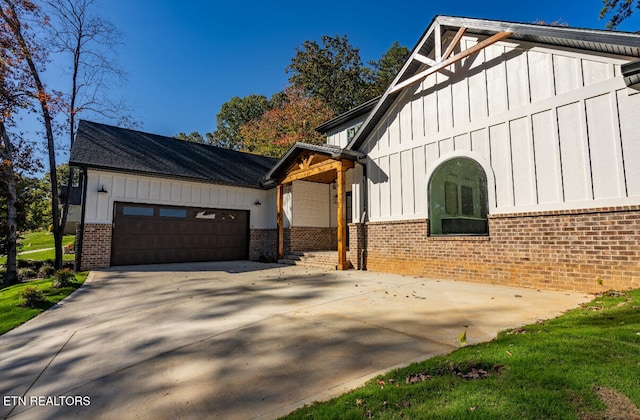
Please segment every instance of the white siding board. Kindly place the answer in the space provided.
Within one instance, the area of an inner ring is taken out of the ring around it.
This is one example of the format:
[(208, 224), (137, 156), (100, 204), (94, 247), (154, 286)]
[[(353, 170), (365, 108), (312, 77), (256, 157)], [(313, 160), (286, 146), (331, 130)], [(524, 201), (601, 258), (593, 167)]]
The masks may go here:
[(453, 99), (450, 85), (445, 83), (448, 78), (437, 72), (437, 82), (443, 86), (436, 91), (438, 107), (438, 126), (439, 132), (453, 127)]
[(448, 138), (438, 142), (439, 148), (439, 156), (443, 156), (447, 154), (449, 154), (454, 151), (454, 143), (452, 138)]
[(534, 102), (549, 98), (553, 95), (554, 88), (553, 77), (553, 72), (552, 55), (546, 53), (534, 51), (528, 51), (528, 62), (529, 78), (531, 101)]
[(425, 89), (428, 93), (424, 98), (425, 124), (425, 129), (426, 135), (437, 133), (439, 131), (438, 110), (438, 95), (432, 90), (435, 85), (436, 78), (436, 74), (433, 74), (426, 78), (423, 84)]
[(612, 67), (608, 63), (598, 62), (581, 59), (582, 65), (582, 69), (584, 84), (588, 85), (592, 84), (606, 80), (611, 77), (610, 72), (612, 71)]
[(532, 125), (536, 170), (536, 184), (537, 188), (538, 202), (546, 204), (560, 202), (563, 200), (562, 193), (562, 185), (558, 144), (557, 131), (557, 124), (552, 111), (550, 110), (532, 115)]
[(386, 179), (381, 181), (379, 185), (380, 193), (380, 217), (389, 217), (391, 214), (391, 200), (390, 177), (390, 171), (389, 156), (384, 156), (379, 159), (379, 165), (382, 175)]
[(490, 116), (505, 112), (508, 108), (505, 64), (503, 59), (504, 47), (495, 44), (485, 49), (487, 64), (486, 74), (487, 80), (487, 92), (488, 112)]
[(580, 201), (592, 199), (587, 144), (583, 127), (585, 122), (582, 116), (585, 113), (581, 109), (581, 103), (574, 103), (557, 108), (557, 114), (558, 128), (562, 163), (563, 185), (564, 197), (566, 201)]
[(148, 181), (143, 180), (143, 181), (138, 182), (138, 198), (143, 199), (147, 199), (149, 198), (150, 186), (150, 182)]
[(415, 214), (414, 197), (414, 170), (413, 153), (411, 149), (401, 152), (400, 157), (402, 203), (401, 214)]
[(413, 148), (413, 171), (414, 193), (414, 204), (415, 214), (422, 215), (426, 215), (426, 201), (427, 191), (426, 168), (426, 164), (425, 147)]
[(582, 85), (582, 79), (581, 72), (579, 68), (580, 63), (578, 59), (561, 55), (553, 55), (554, 77), (556, 94), (559, 95), (576, 89)]
[(523, 118), (509, 122), (509, 126), (510, 130), (513, 177), (514, 202), (516, 206), (536, 204), (537, 200), (535, 188), (535, 171), (532, 146), (530, 138), (531, 131), (528, 118)]
[(589, 141), (594, 199), (619, 197), (624, 187), (621, 183), (620, 176), (622, 172), (621, 163), (621, 157), (619, 157), (619, 138), (617, 132), (614, 128), (612, 117), (611, 94), (596, 97), (585, 100)]
[(469, 133), (466, 133), (461, 135), (454, 137), (454, 150), (457, 151), (471, 151), (471, 138)]
[(479, 156), (483, 157), (486, 161), (490, 161), (491, 158), (489, 140), (488, 136), (488, 132), (485, 128), (480, 130), (477, 130), (470, 133), (471, 139), (471, 151)]
[(405, 96), (404, 102), (402, 107), (400, 111), (400, 124), (399, 128), (400, 132), (400, 143), (404, 143), (413, 139), (412, 126), (412, 106), (411, 97)]
[(640, 93), (630, 96), (626, 89), (617, 91), (617, 99), (620, 118), (621, 142), (623, 150), (625, 162), (625, 167), (626, 185), (628, 196), (640, 196), (640, 119), (638, 113), (640, 106)]
[(158, 181), (151, 181), (149, 195), (149, 199), (151, 200), (158, 201), (160, 200), (161, 192), (161, 183)]
[(402, 176), (403, 172), (402, 170), (401, 157), (400, 153), (395, 153), (389, 156), (389, 182), (391, 201), (391, 215), (397, 216), (403, 214), (403, 204), (404, 200), (403, 193), (403, 182), (405, 181)]
[(426, 145), (426, 168), (431, 168), (431, 167), (434, 163), (434, 162), (438, 160), (440, 156), (438, 143), (431, 143)]
[(452, 87), (453, 101), (453, 125), (458, 126), (469, 123), (470, 119), (469, 96), (468, 80), (464, 78), (454, 83)]
[(161, 185), (161, 189), (160, 200), (165, 201), (170, 201), (171, 199), (171, 184), (168, 182), (162, 182)]
[(508, 100), (509, 108), (512, 109), (527, 105), (530, 101), (529, 84), (527, 56), (522, 50), (517, 49), (509, 53), (511, 58), (506, 61), (506, 73), (508, 89)]
[(421, 86), (415, 93), (413, 100), (411, 109), (412, 113), (411, 121), (412, 127), (412, 139), (420, 138), (424, 137), (425, 133), (424, 114), (424, 100), (422, 96), (422, 91)]
[(496, 201), (497, 207), (512, 207), (514, 203), (513, 196), (513, 186), (509, 137), (509, 131), (506, 123), (490, 127), (489, 132), (489, 136), (491, 156), (491, 162), (496, 178)]
[(125, 185), (125, 198), (136, 198), (138, 194), (138, 189), (137, 191), (138, 184), (135, 180), (127, 179), (126, 178)]

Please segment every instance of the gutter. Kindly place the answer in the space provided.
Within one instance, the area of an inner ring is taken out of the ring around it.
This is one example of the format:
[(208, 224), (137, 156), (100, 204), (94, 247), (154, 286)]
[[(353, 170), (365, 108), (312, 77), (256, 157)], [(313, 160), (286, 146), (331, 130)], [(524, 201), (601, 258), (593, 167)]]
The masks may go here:
[(633, 87), (640, 90), (640, 60), (635, 61), (631, 62), (621, 65), (621, 71), (624, 78), (625, 83), (627, 87)]
[(360, 157), (355, 161), (363, 167), (362, 198), (362, 211), (360, 216), (360, 220), (361, 230), (363, 235), (362, 242), (362, 248), (360, 258), (360, 271), (366, 271), (366, 265), (367, 243), (366, 221), (368, 209), (367, 170), (367, 157)]

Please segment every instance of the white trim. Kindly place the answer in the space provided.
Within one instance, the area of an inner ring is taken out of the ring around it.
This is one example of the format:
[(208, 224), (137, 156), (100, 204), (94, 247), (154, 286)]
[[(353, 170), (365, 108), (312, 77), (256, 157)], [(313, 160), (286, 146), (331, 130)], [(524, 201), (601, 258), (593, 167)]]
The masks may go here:
[(497, 207), (496, 208), (495, 187), (496, 183), (495, 179), (495, 175), (489, 162), (474, 152), (464, 151), (454, 151), (442, 156), (431, 165), (431, 169), (426, 171), (427, 188), (426, 201), (427, 199), (426, 214), (429, 215), (430, 206), (428, 189), (432, 176), (440, 167), (444, 163), (453, 159), (460, 158), (467, 158), (473, 160), (481, 166), (485, 173), (487, 181), (488, 214), (496, 213)]

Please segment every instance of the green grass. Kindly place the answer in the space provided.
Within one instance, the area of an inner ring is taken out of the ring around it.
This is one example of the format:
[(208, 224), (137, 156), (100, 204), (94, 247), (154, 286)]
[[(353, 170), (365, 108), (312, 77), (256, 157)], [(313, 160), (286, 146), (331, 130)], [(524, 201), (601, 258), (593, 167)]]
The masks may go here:
[[(0, 334), (3, 334), (29, 320), (55, 304), (66, 297), (82, 285), (86, 278), (88, 273), (79, 273), (71, 286), (57, 289), (52, 287), (52, 279), (36, 280), (11, 286), (0, 290), (0, 323)], [(20, 306), (23, 300), (20, 296), (20, 292), (27, 286), (35, 286), (44, 292), (46, 303), (37, 308), (29, 308)]]
[[(19, 243), (18, 254), (18, 259), (42, 261), (55, 258), (55, 251), (52, 249), (48, 249), (54, 247), (54, 239), (52, 234), (43, 231), (24, 233)], [(63, 246), (73, 243), (75, 239), (75, 235), (63, 235)], [(63, 260), (68, 261), (72, 261), (74, 258), (74, 254), (63, 254)], [(6, 256), (0, 256), (0, 264), (6, 264)], [(44, 251), (24, 254), (20, 255), (20, 253), (27, 251), (35, 251), (37, 250), (42, 250)]]
[[(388, 373), (369, 382), (361, 388), (330, 401), (302, 408), (286, 418), (295, 419), (358, 419), (370, 417), (378, 419), (419, 418), (440, 419), (467, 418), (490, 419), (542, 419), (557, 418), (568, 419), (603, 418), (606, 409), (620, 409), (617, 413), (607, 412), (608, 418), (619, 418), (620, 413), (630, 414), (640, 406), (640, 289), (620, 294), (611, 292), (556, 319), (500, 333), (492, 342), (462, 348), (448, 355), (437, 357)], [(624, 407), (610, 399), (608, 406), (597, 395), (603, 389), (612, 389), (628, 397), (630, 406)], [(486, 371), (486, 377), (465, 380), (461, 375), (472, 373)], [(406, 383), (408, 376), (422, 374), (425, 379), (414, 383)]]

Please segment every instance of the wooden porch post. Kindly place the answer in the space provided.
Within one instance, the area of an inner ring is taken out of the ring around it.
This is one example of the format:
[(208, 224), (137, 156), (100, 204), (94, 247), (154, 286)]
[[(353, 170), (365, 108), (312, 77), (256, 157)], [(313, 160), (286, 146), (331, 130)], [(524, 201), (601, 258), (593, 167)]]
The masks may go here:
[(277, 258), (280, 259), (284, 258), (284, 239), (283, 234), (284, 230), (283, 225), (283, 184), (278, 184), (277, 189), (277, 215), (278, 237), (278, 245)]
[(337, 270), (344, 270), (348, 269), (346, 240), (347, 231), (346, 220), (346, 168), (341, 160), (337, 170), (337, 216), (338, 226), (337, 230), (338, 250), (338, 263)]

